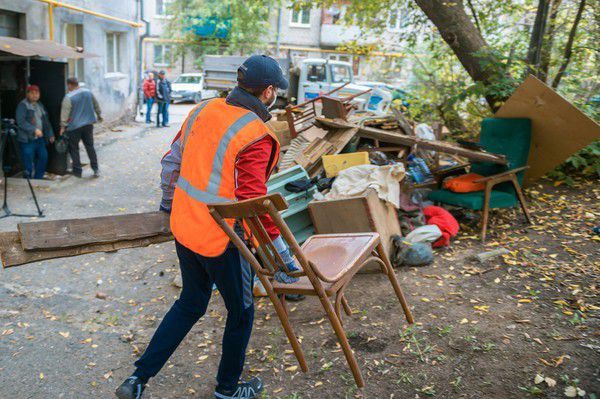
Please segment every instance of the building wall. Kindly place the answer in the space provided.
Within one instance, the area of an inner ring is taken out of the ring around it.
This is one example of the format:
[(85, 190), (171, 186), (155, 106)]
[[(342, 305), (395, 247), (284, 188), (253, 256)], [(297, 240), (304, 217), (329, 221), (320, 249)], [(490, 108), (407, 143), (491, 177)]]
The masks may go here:
[[(137, 49), (138, 29), (125, 24), (99, 18), (86, 14), (62, 8), (54, 8), (54, 41), (66, 44), (66, 35), (65, 24), (81, 24), (83, 28), (83, 47), (85, 51), (100, 56), (83, 60), (83, 82), (97, 97), (103, 110), (103, 117), (109, 122), (131, 115), (136, 102), (137, 72)], [(24, 23), (21, 27), (21, 39), (49, 39), (48, 16), (47, 5), (34, 0), (0, 0), (0, 10), (7, 10), (25, 14)], [(110, 0), (96, 1), (70, 0), (69, 4), (133, 21), (137, 19), (136, 1)], [(120, 60), (118, 72), (107, 72), (107, 42), (106, 37), (109, 32), (119, 33), (120, 50), (119, 55)]]
[[(142, 68), (146, 71), (154, 71), (165, 70), (169, 79), (174, 80), (180, 73), (197, 72), (200, 70), (194, 65), (195, 57), (191, 50), (186, 52), (185, 56), (178, 55), (170, 57), (166, 57), (166, 62), (157, 62), (155, 55), (156, 46), (162, 45), (169, 46), (168, 41), (161, 41), (166, 35), (166, 27), (169, 20), (168, 16), (158, 15), (156, 7), (156, 0), (144, 0), (144, 19), (149, 22), (149, 39), (143, 42)], [(140, 36), (145, 32), (145, 27), (140, 29)]]
[[(285, 6), (281, 6), (281, 18), (280, 45), (311, 47), (320, 47), (321, 8), (312, 8), (310, 11), (310, 26), (306, 27), (301, 27), (295, 26), (291, 23), (291, 19), (293, 10)], [(276, 9), (271, 16), (271, 21), (270, 42), (274, 43), (276, 39), (278, 19), (278, 13)]]

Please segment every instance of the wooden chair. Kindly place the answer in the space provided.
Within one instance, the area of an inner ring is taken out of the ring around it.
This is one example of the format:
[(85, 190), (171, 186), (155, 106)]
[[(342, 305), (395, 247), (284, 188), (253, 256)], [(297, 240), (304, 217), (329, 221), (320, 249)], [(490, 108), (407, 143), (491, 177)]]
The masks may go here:
[[(364, 387), (364, 381), (344, 330), (341, 312), (342, 307), (349, 317), (351, 309), (344, 295), (345, 290), (352, 278), (365, 264), (375, 261), (380, 265), (383, 273), (387, 275), (400, 302), (408, 322), (413, 324), (413, 318), (395, 275), (388, 257), (384, 250), (377, 233), (337, 234), (315, 235), (307, 239), (301, 248), (278, 212), (288, 209), (288, 204), (280, 194), (276, 193), (254, 199), (232, 203), (208, 204), (210, 213), (253, 268), (264, 287), (275, 309), (301, 368), (304, 372), (308, 371), (305, 357), (290, 323), (285, 301), (285, 294), (297, 294), (310, 295), (318, 297), (333, 328), (359, 388)], [(273, 245), (258, 216), (269, 214), (302, 269), (295, 272), (289, 272)], [(225, 220), (234, 219), (242, 221), (253, 237), (252, 245), (261, 260), (259, 261), (245, 243)], [(291, 284), (282, 284), (273, 280), (274, 272), (278, 269), (285, 270), (288, 275), (299, 277), (299, 282)], [(329, 298), (334, 298), (333, 305)]]
[(292, 140), (300, 133), (307, 130), (313, 126), (313, 122), (317, 115), (316, 103), (321, 100), (323, 96), (331, 95), (347, 86), (350, 83), (348, 82), (328, 92), (297, 105), (288, 105), (285, 109), (288, 126)]
[(444, 203), (469, 209), (482, 211), (482, 222), (481, 239), (485, 242), (490, 209), (505, 208), (520, 206), (528, 223), (533, 224), (521, 187), (524, 171), (528, 168), (527, 163), (531, 138), (531, 120), (523, 118), (486, 118), (481, 122), (480, 144), (486, 151), (505, 155), (509, 165), (503, 166), (488, 162), (476, 162), (471, 164), (470, 172), (479, 174), (485, 177), (474, 182), (486, 184), (484, 190), (475, 192), (463, 193), (457, 193), (444, 189), (433, 190), (429, 195), (429, 199), (436, 202)]

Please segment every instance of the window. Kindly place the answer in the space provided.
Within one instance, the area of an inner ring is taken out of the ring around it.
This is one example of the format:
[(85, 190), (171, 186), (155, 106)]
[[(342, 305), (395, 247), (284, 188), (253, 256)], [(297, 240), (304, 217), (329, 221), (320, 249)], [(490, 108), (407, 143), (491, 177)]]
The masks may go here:
[(310, 82), (326, 82), (327, 78), (326, 77), (326, 71), (325, 64), (321, 64), (317, 65), (310, 65), (307, 70), (307, 80)]
[[(66, 45), (75, 48), (83, 48), (84, 44), (83, 39), (83, 25), (79, 24), (65, 24), (65, 32), (64, 37)], [(84, 59), (68, 59), (68, 75), (71, 77), (76, 77), (80, 81), (84, 81)]]
[(330, 54), (327, 59), (340, 61), (347, 62), (352, 62), (352, 57), (348, 55), (332, 54)]
[(295, 27), (310, 27), (310, 7), (303, 7), (299, 9), (292, 9), (291, 16), (290, 26)]
[(116, 32), (108, 32), (106, 38), (106, 69), (108, 73), (115, 72), (120, 72), (121, 68), (121, 34)]
[(407, 6), (397, 9), (391, 10), (388, 21), (388, 30), (393, 31), (398, 31), (405, 25), (408, 13)]
[(171, 62), (171, 45), (155, 44), (154, 47), (154, 57), (153, 61), (154, 65), (159, 66), (169, 66)]
[(202, 76), (192, 75), (180, 75), (174, 82), (174, 83), (193, 84), (197, 84), (201, 83)]
[(14, 37), (18, 38), (20, 33), (19, 14), (10, 11), (0, 10), (0, 36), (7, 36)]
[(332, 84), (333, 83), (341, 83), (350, 82), (351, 78), (350, 68), (348, 66), (344, 65), (331, 65)]
[(155, 15), (161, 17), (170, 17), (173, 15), (172, 14), (169, 9), (170, 6), (173, 2), (173, 0), (154, 0), (156, 1), (155, 5)]

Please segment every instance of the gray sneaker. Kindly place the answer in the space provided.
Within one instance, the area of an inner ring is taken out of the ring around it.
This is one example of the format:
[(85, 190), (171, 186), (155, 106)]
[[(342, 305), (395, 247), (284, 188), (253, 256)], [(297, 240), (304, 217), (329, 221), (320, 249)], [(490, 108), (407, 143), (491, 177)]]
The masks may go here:
[(254, 399), (258, 398), (260, 393), (263, 389), (263, 382), (257, 377), (255, 377), (250, 380), (246, 382), (240, 382), (236, 388), (229, 390), (227, 390), (217, 387), (214, 393), (216, 399)]
[(135, 376), (131, 376), (124, 381), (117, 389), (115, 393), (118, 399), (140, 399), (144, 390), (145, 390), (145, 386), (139, 378)]

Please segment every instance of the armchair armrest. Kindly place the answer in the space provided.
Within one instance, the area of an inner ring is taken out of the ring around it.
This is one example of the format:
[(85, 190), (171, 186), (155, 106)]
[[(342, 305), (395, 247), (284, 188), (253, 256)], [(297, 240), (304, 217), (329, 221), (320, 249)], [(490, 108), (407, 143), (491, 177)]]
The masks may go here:
[(446, 168), (437, 168), (431, 171), (432, 174), (437, 177), (444, 177), (453, 173), (460, 171), (462, 171), (469, 166), (470, 166), (470, 163), (466, 163)]
[(509, 180), (517, 173), (525, 170), (530, 167), (528, 165), (513, 169), (497, 174), (485, 177), (485, 178), (475, 180), (474, 183), (486, 183), (490, 182), (497, 183)]

